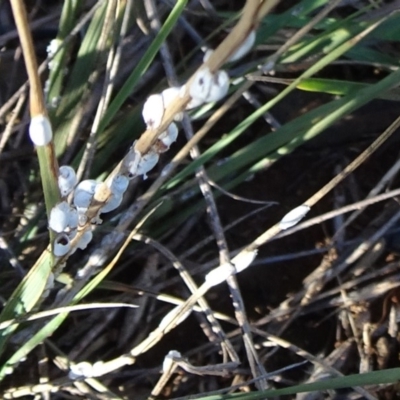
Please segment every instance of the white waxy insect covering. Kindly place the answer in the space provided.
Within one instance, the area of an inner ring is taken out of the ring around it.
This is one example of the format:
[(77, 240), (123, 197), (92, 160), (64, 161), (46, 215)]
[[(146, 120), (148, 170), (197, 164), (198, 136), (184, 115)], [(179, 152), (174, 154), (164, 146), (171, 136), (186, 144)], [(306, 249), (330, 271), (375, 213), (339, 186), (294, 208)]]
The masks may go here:
[[(186, 110), (190, 110), (197, 107), (201, 106), (201, 105), (205, 102), (201, 99), (192, 98), (186, 106)], [(184, 85), (182, 92), (184, 92), (185, 87)]]
[(208, 67), (204, 67), (197, 71), (189, 88), (189, 93), (192, 99), (197, 100), (202, 102), (206, 102), (209, 94), (213, 79), (213, 76)]
[(129, 171), (129, 175), (128, 179), (131, 179), (137, 176), (137, 169), (140, 161), (142, 157), (139, 151), (138, 151), (134, 148), (135, 142), (129, 152), (125, 157), (123, 161), (123, 163), (128, 170)]
[(129, 184), (129, 178), (123, 175), (117, 175), (113, 177), (110, 185), (110, 189), (112, 193), (124, 194), (125, 193), (127, 189)]
[(142, 156), (139, 151), (133, 148), (127, 156), (125, 157), (124, 162), (127, 166), (130, 174), (129, 178), (131, 179), (142, 174), (144, 179), (147, 179), (147, 174), (157, 163), (159, 159), (159, 154), (153, 150), (150, 150), (149, 152)]
[(68, 377), (73, 380), (74, 380), (82, 378), (90, 378), (94, 376), (93, 371), (93, 367), (90, 363), (86, 362), (79, 362), (81, 363), (71, 365), (70, 368), (70, 372), (69, 370)]
[(145, 123), (148, 129), (157, 129), (161, 124), (164, 113), (164, 100), (162, 94), (154, 94), (149, 96), (143, 106), (142, 112), (142, 116)]
[(158, 138), (162, 143), (165, 147), (166, 148), (162, 150), (163, 152), (168, 150), (172, 143), (173, 143), (177, 140), (178, 134), (178, 128), (176, 124), (175, 123), (171, 123), (168, 127), (166, 131), (162, 132)]
[(230, 276), (236, 273), (236, 270), (234, 266), (230, 264), (224, 264), (214, 269), (208, 273), (205, 277), (205, 282), (210, 286), (215, 286), (223, 282)]
[(282, 219), (279, 224), (279, 227), (283, 230), (285, 230), (295, 225), (301, 220), (303, 219), (305, 215), (309, 212), (310, 208), (310, 207), (306, 205), (302, 205), (295, 208), (285, 215)]
[[(171, 87), (166, 89), (161, 93), (161, 95), (163, 100), (164, 112), (167, 107), (180, 96), (181, 88), (182, 87)], [(182, 112), (175, 114), (174, 119), (176, 121), (181, 121), (183, 118), (183, 114)]]
[(51, 209), (49, 220), (49, 227), (55, 232), (60, 233), (65, 231), (68, 229), (75, 229), (78, 225), (78, 214), (76, 209), (70, 206), (67, 202), (63, 201)]
[(206, 63), (214, 52), (214, 50), (212, 49), (207, 49), (204, 54), (203, 59), (203, 63)]
[(236, 51), (229, 59), (230, 62), (235, 61), (241, 58), (248, 53), (253, 46), (255, 42), (256, 37), (256, 33), (253, 29), (241, 45)]
[(154, 168), (157, 163), (159, 159), (159, 154), (151, 150), (149, 152), (141, 157), (137, 167), (136, 175), (143, 175), (143, 179), (147, 179), (147, 174), (150, 170)]
[(29, 134), (32, 141), (36, 146), (43, 146), (48, 144), (52, 139), (53, 135), (51, 125), (49, 120), (46, 116), (42, 115), (37, 115), (31, 119), (29, 130)]
[(229, 77), (226, 71), (220, 70), (214, 75), (208, 96), (207, 97), (207, 102), (215, 102), (220, 100), (226, 96), (228, 92), (230, 83)]
[(71, 247), (70, 239), (69, 238), (67, 234), (63, 233), (60, 233), (56, 238), (53, 244), (53, 254), (57, 257), (61, 257), (65, 255), (70, 251)]
[(59, 169), (58, 184), (61, 196), (64, 197), (71, 193), (75, 186), (77, 182), (77, 179), (76, 174), (74, 170), (71, 166), (61, 166)]
[(175, 359), (179, 359), (182, 357), (180, 352), (179, 352), (175, 350), (170, 350), (168, 354), (165, 357), (163, 362), (162, 371), (165, 372), (169, 371), (170, 369), (173, 365)]
[(84, 180), (79, 183), (76, 188), (74, 192), (74, 197), (73, 201), (75, 206), (80, 209), (87, 209), (90, 205), (95, 193), (98, 183), (94, 180)]
[(93, 237), (93, 234), (91, 230), (86, 230), (82, 235), (77, 245), (78, 248), (84, 250), (91, 241)]
[(110, 212), (114, 210), (119, 207), (122, 202), (123, 198), (123, 194), (121, 193), (116, 192), (112, 193), (110, 198), (106, 204), (100, 209), (100, 213), (105, 213)]
[(254, 251), (249, 251), (241, 252), (236, 256), (232, 259), (232, 262), (235, 266), (237, 274), (238, 273), (244, 270), (249, 267), (256, 257), (258, 252), (257, 250), (252, 250)]
[(228, 74), (224, 71), (218, 71), (213, 75), (207, 67), (202, 67), (195, 75), (189, 89), (189, 93), (192, 99), (192, 101), (188, 104), (188, 108), (191, 108), (202, 103), (215, 102), (225, 97), (228, 92), (230, 83)]

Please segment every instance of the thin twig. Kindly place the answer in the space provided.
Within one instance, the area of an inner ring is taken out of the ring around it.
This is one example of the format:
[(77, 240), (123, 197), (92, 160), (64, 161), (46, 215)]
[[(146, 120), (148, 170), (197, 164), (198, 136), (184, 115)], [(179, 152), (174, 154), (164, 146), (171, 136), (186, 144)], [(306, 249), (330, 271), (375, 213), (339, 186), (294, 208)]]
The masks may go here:
[[(380, 180), (376, 186), (370, 191), (364, 201), (368, 204), (368, 200), (373, 200), (378, 198), (382, 196), (376, 196), (394, 177), (400, 169), (400, 160), (397, 160), (396, 162), (386, 173)], [(356, 211), (346, 220), (341, 229), (344, 229), (352, 223), (365, 209), (365, 207), (360, 205), (359, 209)], [(331, 241), (336, 241), (336, 235), (340, 234), (340, 230), (336, 232)], [(387, 192), (386, 195), (391, 192)]]
[(45, 105), (42, 87), (37, 70), (38, 72), (38, 67), (32, 38), (30, 31), (26, 10), (22, 0), (11, 0), (11, 4), (15, 21), (19, 35), (19, 37), (24, 56), (25, 64), (27, 70), (30, 86), (30, 109), (32, 117), (39, 115), (47, 115), (47, 111)]
[[(199, 305), (203, 307), (205, 314), (213, 328), (213, 330), (219, 337), (225, 345), (227, 351), (230, 358), (236, 362), (238, 362), (238, 357), (231, 344), (226, 340), (226, 336), (222, 329), (222, 328), (212, 314), (211, 310), (204, 298), (200, 298), (199, 301)], [(167, 78), (168, 78), (172, 85), (177, 85), (177, 78), (171, 55), (167, 43), (163, 43), (161, 47), (161, 54)], [(161, 27), (161, 24), (157, 14), (157, 10), (153, 0), (146, 0), (145, 5), (149, 18), (151, 21), (150, 25), (154, 32), (158, 32)], [(181, 264), (182, 269), (179, 272), (192, 293), (195, 293), (198, 289), (190, 275), (186, 273)], [(187, 115), (184, 115), (183, 125), (188, 141), (192, 136), (193, 128)], [(199, 153), (197, 146), (192, 148), (192, 152)]]
[[(88, 178), (96, 149), (97, 132), (101, 119), (104, 114), (110, 100), (110, 90), (112, 90), (111, 71), (114, 61), (115, 52), (113, 47), (111, 47), (108, 52), (105, 75), (102, 94), (99, 102), (89, 137), (86, 143), (86, 147), (77, 171), (77, 180), (80, 181), (82, 177)], [(108, 2), (106, 12), (104, 19), (104, 25), (96, 50), (101, 65), (104, 54), (110, 41), (110, 36), (112, 37), (116, 35), (115, 21), (118, 21), (117, 14), (117, 0), (112, 0)]]
[[(90, 9), (76, 26), (64, 40), (63, 44), (60, 45), (58, 51), (70, 41), (75, 36), (79, 33), (82, 28), (88, 21), (99, 7), (104, 0), (100, 0), (94, 4), (94, 6)], [(0, 109), (0, 119), (2, 119), (18, 100), (24, 91), (28, 89), (29, 83), (25, 82), (4, 104)], [(49, 62), (53, 59), (54, 55), (52, 57), (48, 57), (40, 66), (38, 70), (39, 76), (45, 72)]]
[(3, 151), (6, 145), (8, 140), (11, 136), (13, 129), (13, 128), (25, 102), (26, 98), (26, 94), (24, 91), (19, 98), (17, 103), (6, 126), (3, 133), (1, 134), (0, 143), (0, 155)]
[[(182, 279), (192, 294), (196, 292), (198, 288), (194, 280), (184, 266), (174, 254), (158, 242), (141, 234), (137, 234), (133, 239), (149, 244), (155, 248), (171, 261), (174, 267), (179, 273)], [(222, 328), (215, 317), (213, 312), (205, 298), (199, 298), (198, 304), (213, 328), (213, 332), (218, 336), (220, 341), (224, 344), (231, 359), (235, 361), (240, 361), (232, 345), (227, 338)]]
[[(330, 191), (358, 167), (382, 145), (397, 129), (400, 125), (400, 117), (398, 117), (374, 142), (345, 168), (340, 174), (336, 176), (316, 193), (303, 203), (305, 206), (312, 207)], [(277, 235), (281, 230), (279, 223), (269, 229), (261, 235), (243, 250), (241, 253), (254, 251)]]
[[(38, 72), (38, 66), (27, 16), (25, 6), (22, 0), (11, 0), (11, 4), (15, 21), (19, 35), (30, 87), (29, 97), (30, 111), (31, 119), (41, 115), (48, 120), (48, 116), (41, 83)], [(60, 199), (57, 181), (58, 175), (58, 163), (55, 154), (54, 143), (51, 138), (50, 142), (43, 146), (36, 146), (38, 155), (44, 195), (46, 206), (47, 216), (49, 216), (52, 208)], [(50, 236), (51, 242), (54, 238), (54, 234), (50, 229)]]
[(395, 225), (400, 218), (400, 211), (392, 216), (387, 222), (369, 237), (366, 239), (358, 246), (342, 261), (327, 273), (323, 270), (321, 270), (321, 274), (315, 274), (313, 282), (308, 285), (302, 301), (301, 303), (304, 305), (308, 304), (314, 296), (322, 290), (326, 283), (336, 277), (352, 264), (354, 263), (370, 249), (377, 241), (381, 239), (384, 234)]
[(365, 210), (365, 208), (369, 206), (385, 200), (391, 199), (395, 197), (400, 196), (400, 189), (394, 189), (394, 190), (387, 192), (383, 194), (372, 197), (371, 198), (368, 194), (367, 198), (358, 202), (347, 205), (335, 210), (333, 210), (315, 217), (297, 225), (294, 227), (280, 233), (274, 237), (274, 240), (288, 236), (302, 230), (321, 223), (342, 214), (355, 210)]

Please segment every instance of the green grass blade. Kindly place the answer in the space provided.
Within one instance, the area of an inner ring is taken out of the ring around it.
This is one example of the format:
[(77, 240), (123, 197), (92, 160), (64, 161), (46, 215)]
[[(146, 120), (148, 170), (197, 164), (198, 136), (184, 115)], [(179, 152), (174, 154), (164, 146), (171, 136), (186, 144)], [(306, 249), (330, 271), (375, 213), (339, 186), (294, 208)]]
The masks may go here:
[[(194, 173), (196, 169), (214, 157), (237, 138), (259, 118), (260, 118), (275, 105), (287, 95), (296, 88), (299, 83), (304, 79), (310, 77), (352, 48), (357, 42), (354, 37), (342, 44), (318, 61), (306, 71), (298, 78), (294, 80), (291, 84), (275, 97), (244, 120), (233, 130), (226, 135), (214, 145), (212, 146), (197, 159), (175, 176), (165, 187), (165, 188), (169, 189), (177, 185), (186, 177)], [(368, 28), (364, 33), (369, 33), (385, 20), (384, 18)], [(360, 40), (362, 36), (358, 36), (358, 40)]]
[[(23, 315), (32, 310), (41, 296), (45, 288), (52, 269), (52, 260), (53, 258), (50, 251), (46, 250), (39, 259), (35, 265), (24, 278), (15, 290), (9, 300), (6, 304), (0, 315), (0, 322), (6, 321)], [(5, 346), (10, 336), (17, 328), (19, 324), (15, 324), (5, 329), (0, 331), (0, 355), (4, 350)]]
[(214, 179), (219, 180), (225, 177), (243, 167), (259, 160), (268, 155), (272, 155), (273, 159), (289, 153), (302, 144), (313, 138), (341, 118), (347, 115), (368, 102), (380, 96), (387, 91), (396, 86), (400, 78), (400, 70), (393, 73), (377, 83), (366, 87), (360, 90), (355, 93), (321, 106), (302, 116), (286, 124), (278, 130), (258, 139), (247, 146), (234, 153), (226, 163), (217, 167), (215, 166), (208, 169), (210, 176)]
[[(22, 359), (26, 357), (30, 352), (46, 339), (53, 334), (56, 330), (65, 320), (68, 316), (70, 312), (63, 312), (53, 318), (42, 328), (37, 332), (14, 353), (0, 368), (0, 382), (3, 380), (9, 370)], [(114, 266), (115, 265), (111, 263), (91, 280), (74, 298), (70, 303), (69, 306), (74, 306), (92, 291), (96, 288), (99, 283), (107, 276)], [(13, 328), (14, 331), (18, 325), (14, 324), (8, 329)]]
[[(54, 153), (54, 148), (52, 143), (44, 146), (38, 146), (36, 147), (39, 164), (41, 179), (45, 201), (46, 211), (47, 216), (49, 216), (52, 208), (60, 201), (60, 193), (58, 185), (58, 166), (54, 165), (55, 156)], [(52, 235), (51, 231), (49, 235)]]
[(174, 27), (179, 17), (183, 11), (187, 3), (187, 0), (178, 0), (171, 12), (150, 46), (138, 63), (136, 68), (133, 71), (110, 105), (101, 122), (99, 128), (99, 132), (102, 132), (114, 117), (130, 94), (135, 86), (151, 64), (158, 52), (161, 46)]
[(100, 56), (96, 50), (98, 42), (102, 32), (107, 2), (104, 2), (96, 12), (88, 28), (77, 55), (77, 59), (72, 70), (61, 99), (61, 103), (53, 117), (54, 124), (56, 128), (55, 137), (56, 154), (59, 155), (64, 152), (67, 138), (74, 120), (73, 117), (77, 110), (82, 107), (82, 101), (87, 101), (84, 97), (85, 90), (87, 89), (90, 81), (90, 76), (95, 69), (96, 62)]
[(254, 400), (277, 397), (278, 396), (291, 395), (304, 392), (323, 391), (344, 388), (348, 388), (360, 386), (386, 384), (395, 382), (400, 379), (400, 368), (395, 368), (386, 370), (335, 378), (306, 384), (298, 385), (292, 387), (274, 390), (269, 390), (255, 393), (220, 395), (207, 396), (198, 398), (198, 400), (227, 400), (231, 399), (240, 400)]
[[(372, 85), (362, 83), (331, 79), (315, 78), (308, 78), (299, 83), (297, 87), (298, 89), (306, 91), (316, 92), (329, 94), (342, 96), (346, 95), (353, 94), (362, 89), (363, 89), (368, 87)], [(398, 88), (394, 88), (380, 94), (377, 98), (394, 101), (400, 101), (400, 91)]]
[[(61, 95), (62, 86), (64, 81), (65, 74), (64, 73), (66, 66), (67, 57), (70, 46), (67, 44), (60, 49), (55, 55), (52, 61), (48, 81), (47, 102), (51, 105), (56, 104)], [(80, 0), (67, 0), (64, 2), (59, 25), (58, 33), (55, 39), (55, 43), (64, 43), (65, 39), (75, 26), (78, 14), (81, 4)]]

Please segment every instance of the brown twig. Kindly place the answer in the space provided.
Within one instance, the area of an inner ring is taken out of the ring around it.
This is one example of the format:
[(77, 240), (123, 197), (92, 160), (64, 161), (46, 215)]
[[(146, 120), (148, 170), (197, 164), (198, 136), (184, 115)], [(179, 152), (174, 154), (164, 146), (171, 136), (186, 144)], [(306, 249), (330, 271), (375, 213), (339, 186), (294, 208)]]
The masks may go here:
[[(29, 27), (26, 10), (22, 0), (11, 0), (12, 9), (20, 40), (29, 81), (30, 89), (29, 101), (31, 118), (41, 116), (48, 118), (42, 87), (38, 72), (38, 66), (36, 57), (31, 33)], [(57, 182), (58, 172), (58, 163), (55, 154), (54, 143), (51, 139), (49, 143), (43, 146), (37, 146), (44, 195), (45, 199), (47, 215), (49, 216), (52, 208), (60, 199)], [(54, 233), (50, 231), (51, 240), (54, 240)]]

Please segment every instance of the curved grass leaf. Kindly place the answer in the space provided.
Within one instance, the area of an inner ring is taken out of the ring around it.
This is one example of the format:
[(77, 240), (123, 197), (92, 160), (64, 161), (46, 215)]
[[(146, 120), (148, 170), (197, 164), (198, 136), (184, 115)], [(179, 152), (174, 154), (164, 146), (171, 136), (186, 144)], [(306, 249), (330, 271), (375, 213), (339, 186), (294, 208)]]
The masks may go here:
[[(203, 165), (224, 149), (244, 132), (259, 118), (260, 118), (269, 110), (293, 90), (305, 79), (310, 77), (339, 57), (344, 54), (369, 33), (385, 20), (385, 17), (365, 30), (356, 37), (353, 37), (340, 45), (335, 49), (318, 61), (307, 70), (298, 78), (293, 81), (289, 86), (271, 100), (254, 112), (230, 132), (223, 137), (217, 143), (212, 146), (197, 159), (179, 173), (164, 186), (165, 189), (170, 189), (180, 183), (183, 179), (192, 174), (199, 166)], [(390, 77), (389, 79), (390, 83), (387, 87), (383, 83), (384, 89), (380, 90), (375, 86), (372, 90), (373, 94), (368, 101), (372, 99), (379, 92), (383, 92), (394, 86)], [(267, 152), (272, 150), (265, 147), (258, 148), (258, 156), (261, 151)], [(366, 103), (358, 96), (358, 100), (352, 100), (360, 105)], [(275, 137), (274, 132), (268, 136)], [(381, 82), (387, 82), (386, 80), (382, 80)], [(298, 132), (298, 126), (295, 131)]]
[[(60, 49), (55, 55), (52, 61), (52, 66), (49, 73), (47, 93), (47, 102), (51, 104), (57, 103), (61, 95), (62, 86), (64, 81), (65, 75), (64, 73), (70, 45), (67, 44)], [(55, 39), (55, 43), (64, 43), (65, 38), (69, 35), (76, 23), (79, 10), (81, 6), (81, 2), (78, 0), (65, 0), (61, 14), (58, 33)], [(50, 115), (52, 120), (53, 115)], [(50, 111), (51, 113), (51, 106)]]
[(363, 374), (359, 374), (342, 377), (334, 378), (317, 382), (304, 384), (282, 389), (264, 391), (255, 393), (220, 395), (214, 395), (196, 398), (199, 400), (255, 400), (262, 399), (307, 392), (332, 390), (335, 389), (348, 388), (360, 386), (375, 385), (393, 383), (400, 379), (400, 368), (394, 368), (385, 370), (372, 372)]
[[(52, 269), (52, 258), (51, 253), (48, 248), (42, 254), (34, 266), (24, 278), (15, 290), (6, 304), (0, 315), (0, 322), (2, 322), (16, 318), (31, 311), (41, 296), (44, 291)], [(0, 330), (0, 355), (4, 350), (5, 346), (11, 334), (15, 331), (19, 324), (15, 324), (5, 329)]]
[(76, 61), (71, 71), (70, 76), (62, 95), (60, 104), (55, 113), (53, 113), (53, 119), (55, 128), (55, 140), (56, 154), (59, 155), (65, 151), (66, 142), (74, 120), (74, 116), (83, 106), (82, 101), (86, 101), (84, 94), (88, 87), (91, 74), (95, 70), (96, 62), (100, 56), (96, 50), (98, 42), (102, 32), (107, 2), (104, 2), (96, 12), (92, 19), (78, 52)]

